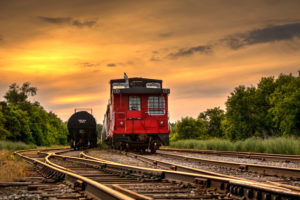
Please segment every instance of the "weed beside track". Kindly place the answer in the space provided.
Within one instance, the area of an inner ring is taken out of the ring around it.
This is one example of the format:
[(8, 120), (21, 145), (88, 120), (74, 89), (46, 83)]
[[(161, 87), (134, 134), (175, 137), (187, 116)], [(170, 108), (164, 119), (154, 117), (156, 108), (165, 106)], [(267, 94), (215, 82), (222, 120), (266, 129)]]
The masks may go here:
[(6, 150), (0, 150), (0, 182), (5, 182), (18, 180), (28, 176), (28, 173), (27, 169), (33, 167), (25, 162), (25, 161), (18, 157), (14, 156), (12, 151)]
[(184, 140), (180, 140), (171, 142), (170, 147), (178, 148), (193, 149), (210, 150), (227, 151), (250, 152), (264, 153), (283, 154), (300, 155), (300, 139), (292, 137), (277, 137), (265, 139), (252, 137), (242, 141), (232, 141), (224, 139), (199, 140), (194, 139)]

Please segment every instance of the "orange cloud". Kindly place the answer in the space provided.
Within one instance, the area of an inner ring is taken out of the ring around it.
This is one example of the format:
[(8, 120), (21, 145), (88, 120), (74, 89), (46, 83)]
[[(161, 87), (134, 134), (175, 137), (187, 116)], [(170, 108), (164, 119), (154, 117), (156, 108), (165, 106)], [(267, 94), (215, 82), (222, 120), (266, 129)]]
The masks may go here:
[[(12, 82), (22, 83), (28, 81), (38, 88), (38, 95), (33, 99), (40, 101), (45, 108), (53, 111), (66, 121), (76, 107), (92, 107), (96, 118), (101, 122), (109, 95), (109, 79), (122, 78), (124, 71), (131, 77), (144, 77), (162, 79), (165, 87), (171, 88), (169, 105), (171, 120), (174, 121), (186, 115), (195, 116), (208, 108), (219, 106), (223, 108), (227, 97), (236, 86), (243, 84), (248, 86), (256, 84), (262, 76), (275, 76), (281, 73), (297, 73), (300, 65), (299, 57), (300, 51), (299, 15), (300, 4), (295, 1), (281, 1), (271, 5), (265, 1), (246, 1), (241, 4), (231, 1), (193, 1), (188, 4), (182, 1), (92, 1), (56, 2), (44, 0), (42, 5), (33, 1), (29, 5), (14, 1), (1, 5), (0, 22), (0, 94), (4, 94)], [(286, 34), (282, 37), (280, 33), (282, 28)]]

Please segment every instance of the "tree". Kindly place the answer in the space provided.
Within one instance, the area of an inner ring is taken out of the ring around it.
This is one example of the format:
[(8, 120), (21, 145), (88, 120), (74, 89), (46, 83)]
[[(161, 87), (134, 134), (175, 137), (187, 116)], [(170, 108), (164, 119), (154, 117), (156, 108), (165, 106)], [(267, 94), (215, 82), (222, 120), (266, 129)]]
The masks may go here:
[(20, 87), (15, 83), (14, 83), (9, 86), (9, 90), (6, 93), (4, 97), (7, 101), (8, 103), (15, 104), (22, 102), (24, 102), (29, 98), (27, 97), (36, 95), (37, 90), (38, 89), (34, 87), (30, 87), (30, 83), (28, 82), (24, 83), (23, 83), (22, 87)]
[(176, 124), (174, 128), (175, 133), (172, 137), (173, 140), (184, 139), (197, 139), (202, 137), (207, 137), (206, 132), (205, 126), (205, 122), (201, 119), (200, 118), (196, 119), (194, 119), (191, 117), (184, 117), (186, 118), (182, 118), (181, 121), (176, 122)]
[(102, 131), (103, 125), (101, 124), (97, 124), (96, 128), (97, 132), (97, 135), (100, 137)]
[(8, 140), (17, 141), (22, 141), (28, 143), (30, 143), (34, 142), (34, 141), (32, 137), (32, 133), (30, 129), (29, 122), (30, 120), (27, 112), (20, 109), (19, 109), (17, 105), (8, 105), (4, 108), (4, 112), (6, 117), (5, 129), (9, 131), (11, 133), (7, 138)]
[(253, 87), (246, 88), (245, 86), (240, 86), (235, 88), (235, 89), (228, 98), (226, 102), (227, 113), (226, 114), (226, 131), (229, 131), (225, 135), (229, 136), (233, 140), (244, 139), (255, 135), (257, 123), (255, 119), (255, 104), (254, 102), (256, 89)]
[(270, 96), (270, 102), (272, 107), (269, 109), (269, 113), (271, 113), (275, 128), (276, 128), (281, 135), (293, 135), (300, 136), (300, 77), (294, 77), (290, 74), (291, 75), (282, 75), (282, 73), (276, 81), (277, 86), (274, 92)]
[[(6, 128), (5, 130), (5, 125), (6, 121), (5, 117), (2, 111), (2, 105), (0, 105), (0, 140), (5, 140), (6, 138), (11, 136), (11, 134)], [(1, 102), (2, 104), (5, 102)]]
[(208, 109), (204, 112), (200, 113), (198, 117), (199, 118), (205, 121), (207, 126), (207, 134), (212, 137), (222, 137), (223, 135), (223, 133), (221, 127), (221, 121), (224, 119), (225, 115), (223, 110), (218, 107), (214, 107), (216, 108)]
[(257, 123), (256, 130), (257, 133), (260, 133), (260, 136), (264, 137), (271, 136), (275, 134), (276, 134), (276, 129), (274, 129), (274, 124), (272, 119), (272, 115), (268, 112), (271, 108), (270, 97), (276, 88), (274, 77), (263, 77), (260, 81), (257, 87), (257, 89), (255, 93), (254, 103), (255, 109), (255, 116), (254, 116)]
[(22, 141), (28, 143), (34, 143), (40, 146), (50, 145), (55, 144), (67, 144), (67, 138), (68, 132), (66, 126), (55, 114), (51, 112), (47, 112), (43, 107), (41, 107), (39, 102), (31, 103), (28, 99), (29, 96), (34, 96), (38, 89), (34, 87), (30, 87), (30, 83), (26, 82), (20, 87), (15, 83), (10, 85), (9, 89), (4, 96), (7, 102), (0, 102), (0, 139), (6, 139), (14, 141)]

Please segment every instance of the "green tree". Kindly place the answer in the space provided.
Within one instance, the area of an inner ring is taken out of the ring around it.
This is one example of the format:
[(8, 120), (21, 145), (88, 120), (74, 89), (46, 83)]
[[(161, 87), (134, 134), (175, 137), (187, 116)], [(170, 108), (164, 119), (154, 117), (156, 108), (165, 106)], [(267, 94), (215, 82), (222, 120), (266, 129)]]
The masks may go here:
[(256, 135), (258, 135), (264, 137), (271, 136), (276, 134), (276, 129), (274, 129), (274, 124), (272, 119), (272, 115), (269, 113), (269, 109), (271, 109), (270, 97), (276, 88), (274, 77), (263, 77), (260, 81), (257, 87), (253, 104), (254, 104), (255, 111), (254, 117), (257, 123), (256, 130)]
[(204, 121), (202, 119), (198, 118), (199, 119), (194, 119), (191, 117), (184, 117), (186, 118), (182, 118), (180, 121), (176, 122), (174, 129), (175, 132), (171, 139), (173, 140), (184, 139), (195, 139), (200, 138), (207, 137), (207, 132), (205, 126), (206, 126)]
[(300, 136), (300, 77), (294, 77), (290, 74), (291, 75), (282, 75), (282, 73), (276, 81), (277, 86), (275, 90), (270, 97), (270, 102), (272, 107), (269, 109), (269, 113), (271, 113), (275, 128), (276, 128), (281, 135), (293, 135)]
[(4, 97), (7, 101), (9, 103), (16, 104), (21, 102), (25, 102), (28, 98), (29, 96), (33, 96), (36, 95), (37, 90), (38, 89), (34, 87), (30, 87), (30, 83), (28, 82), (24, 83), (21, 88), (16, 83), (14, 83), (9, 86), (9, 89), (6, 93)]
[(206, 122), (207, 128), (207, 132), (208, 136), (213, 137), (222, 137), (223, 135), (223, 133), (221, 127), (221, 121), (224, 120), (225, 116), (224, 111), (218, 107), (214, 107), (216, 108), (208, 109), (204, 112), (200, 113), (198, 117), (199, 118)]
[(6, 121), (5, 117), (2, 111), (2, 105), (0, 105), (0, 140), (6, 140), (6, 138), (11, 136), (11, 134), (6, 128), (5, 130), (5, 125)]
[(97, 129), (96, 127), (97, 130), (97, 134), (99, 138), (103, 127), (103, 125), (101, 124), (97, 124)]
[(257, 123), (255, 119), (255, 93), (256, 89), (253, 87), (246, 88), (245, 86), (238, 86), (231, 94), (228, 98), (226, 102), (227, 113), (226, 114), (226, 124), (227, 122), (226, 129), (224, 129), (228, 132), (224, 134), (233, 140), (244, 139), (255, 135)]
[(16, 141), (22, 141), (28, 143), (34, 143), (40, 146), (50, 145), (55, 144), (67, 144), (67, 138), (68, 132), (66, 126), (55, 114), (51, 112), (47, 112), (43, 107), (41, 107), (39, 102), (31, 103), (28, 99), (29, 96), (34, 96), (38, 89), (34, 87), (30, 87), (30, 83), (26, 82), (20, 87), (15, 83), (11, 85), (5, 95), (6, 102), (1, 102), (0, 117), (0, 139), (6, 139)]
[(5, 129), (9, 131), (11, 134), (7, 138), (8, 140), (17, 141), (23, 141), (27, 143), (31, 143), (34, 142), (32, 137), (32, 133), (30, 129), (29, 122), (29, 117), (27, 112), (22, 110), (16, 105), (8, 105), (3, 109), (6, 117)]

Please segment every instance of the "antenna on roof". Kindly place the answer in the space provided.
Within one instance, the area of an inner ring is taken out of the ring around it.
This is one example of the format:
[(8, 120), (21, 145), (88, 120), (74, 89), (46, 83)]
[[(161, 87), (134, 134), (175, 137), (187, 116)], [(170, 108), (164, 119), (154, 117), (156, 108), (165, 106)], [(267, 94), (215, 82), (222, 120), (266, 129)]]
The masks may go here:
[(129, 88), (129, 82), (127, 74), (124, 72), (125, 86), (127, 88)]

